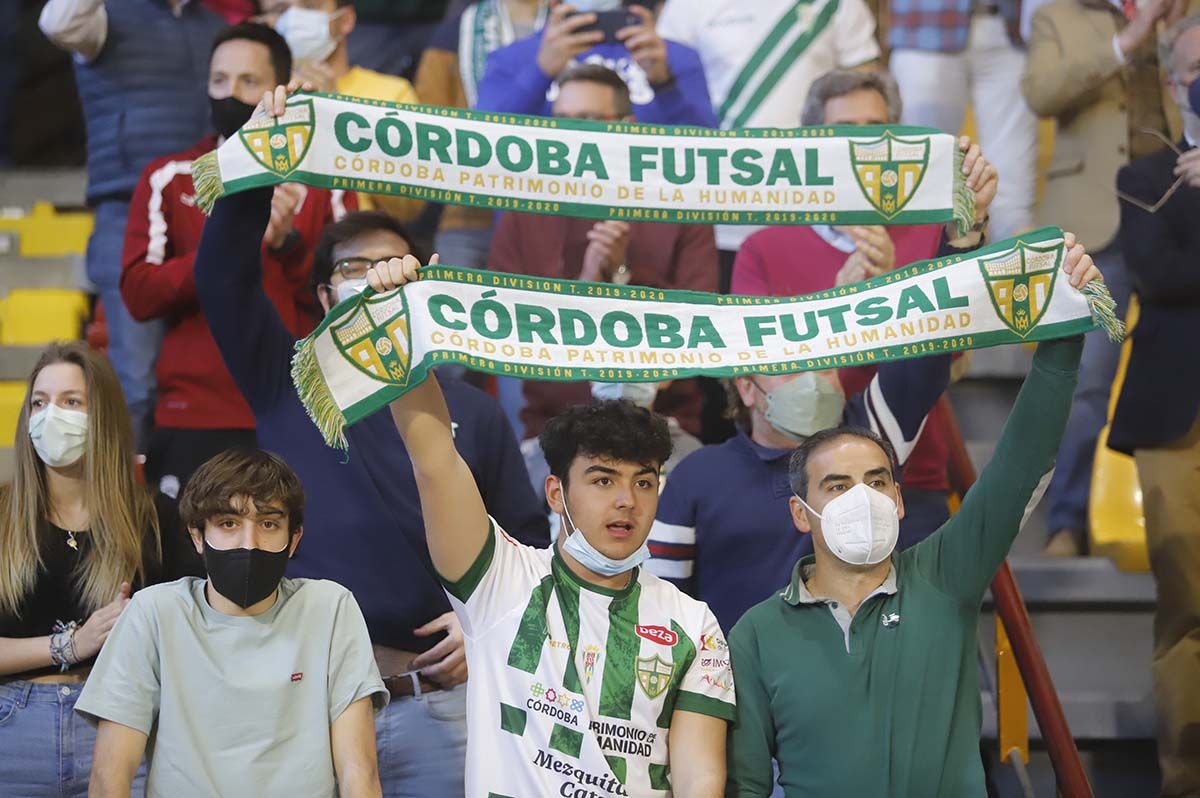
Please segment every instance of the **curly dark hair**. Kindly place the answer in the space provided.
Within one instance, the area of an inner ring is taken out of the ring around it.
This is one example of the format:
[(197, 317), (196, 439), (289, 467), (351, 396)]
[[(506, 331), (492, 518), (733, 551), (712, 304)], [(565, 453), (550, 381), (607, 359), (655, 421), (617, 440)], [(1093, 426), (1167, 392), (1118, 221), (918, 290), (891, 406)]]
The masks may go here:
[(664, 418), (627, 400), (607, 400), (573, 407), (550, 420), (541, 433), (539, 440), (551, 473), (567, 485), (570, 465), (579, 455), (636, 463), (658, 469), (669, 459), (673, 446), (668, 425)]

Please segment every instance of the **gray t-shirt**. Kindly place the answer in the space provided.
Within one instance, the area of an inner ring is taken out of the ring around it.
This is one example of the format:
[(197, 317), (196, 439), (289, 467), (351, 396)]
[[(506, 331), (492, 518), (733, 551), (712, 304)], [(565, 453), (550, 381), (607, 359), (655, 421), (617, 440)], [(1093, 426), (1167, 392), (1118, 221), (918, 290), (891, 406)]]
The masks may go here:
[(283, 579), (275, 605), (256, 617), (232, 617), (217, 612), (207, 603), (203, 579), (190, 577), (140, 590), (123, 612), (100, 653), (75, 709), (89, 719), (114, 721), (149, 735), (147, 798), (178, 798), (186, 796), (336, 796), (336, 785), (329, 726), (353, 702), (371, 695), (377, 710), (389, 700), (376, 665), (363, 616), (350, 591), (326, 580)]

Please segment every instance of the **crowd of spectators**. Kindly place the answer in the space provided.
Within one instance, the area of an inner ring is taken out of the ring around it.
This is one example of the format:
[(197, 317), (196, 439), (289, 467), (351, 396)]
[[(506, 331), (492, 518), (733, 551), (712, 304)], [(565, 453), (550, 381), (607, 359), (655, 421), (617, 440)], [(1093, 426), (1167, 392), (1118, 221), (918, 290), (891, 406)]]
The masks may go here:
[[(801, 751), (813, 727), (780, 678), (831, 613), (840, 628), (820, 659), (850, 652), (853, 609), (814, 592), (829, 554), (806, 527), (806, 475), (829, 427), (862, 427), (861, 444), (883, 451), (903, 486), (895, 570), (858, 601), (898, 593), (956, 627), (906, 703), (888, 711), (919, 714), (951, 682), (970, 701), (974, 614), (1050, 453), (1000, 442), (1014, 474), (995, 473), (951, 521), (948, 438), (953, 433), (942, 396), (959, 368), (949, 354), (872, 367), (652, 385), (520, 381), (440, 370), (441, 398), (418, 406), (437, 419), (442, 412), (489, 521), (478, 566), (427, 545), (431, 494), (425, 463), (442, 463), (405, 408), (383, 409), (347, 429), (351, 456), (329, 449), (293, 385), (289, 361), (298, 340), (339, 302), (381, 279), (374, 266), (438, 252), (444, 264), (571, 280), (764, 296), (800, 296), (884, 274), (1052, 223), (1079, 236), (1124, 315), (1134, 297), (1140, 308), (1125, 381), (1111, 396), (1120, 350), (1098, 330), (1087, 335), (1070, 406), (1050, 397), (1072, 389), (1064, 378), (1073, 343), (1039, 350), (1021, 419), (1065, 431), (1048, 494), (1046, 555), (1087, 552), (1088, 499), (1098, 436), (1111, 418), (1108, 446), (1135, 456), (1158, 592), (1153, 667), (1164, 797), (1200, 794), (1200, 370), (1188, 366), (1191, 336), (1200, 331), (1200, 19), (1185, 0), (46, 0), (38, 27), (71, 61), (87, 132), (87, 204), (94, 211), (85, 262), (107, 325), (107, 359), (77, 343), (48, 347), (30, 378), (18, 427), (16, 479), (0, 494), (0, 794), (126, 794), (149, 780), (158, 794), (184, 794), (188, 771), (148, 773), (142, 753), (188, 746), (186, 729), (153, 724), (166, 706), (219, 726), (221, 714), (180, 696), (138, 646), (137, 629), (160, 653), (203, 650), (220, 614), (243, 614), (266, 598), (249, 594), (223, 609), (204, 594), (239, 567), (249, 591), (253, 565), (231, 565), (214, 540), (256, 551), (284, 546), (279, 607), (269, 614), (281, 635), (326, 618), (327, 646), (373, 658), (382, 677), (305, 652), (317, 705), (287, 716), (308, 725), (321, 714), (319, 740), (296, 740), (279, 757), (330, 756), (332, 767), (311, 777), (355, 786), (361, 768), (376, 767), (383, 795), (453, 796), (464, 794), (466, 763), (468, 625), (486, 615), (474, 587), (495, 580), (489, 553), (510, 543), (544, 547), (577, 527), (567, 515), (565, 462), (546, 448), (569, 437), (563, 422), (601, 424), (578, 408), (623, 398), (660, 416), (675, 453), (656, 459), (663, 478), (646, 571), (706, 604), (731, 642), (744, 714), (731, 738), (729, 795), (830, 787), (802, 774), (817, 761), (841, 767), (835, 736)], [(222, 199), (211, 218), (197, 209), (191, 167), (237, 131), (278, 84), (396, 102), (575, 119), (728, 128), (908, 124), (959, 134), (970, 108), (975, 139), (959, 137), (966, 184), (975, 192), (976, 225), (749, 227), (587, 220), (437, 204), (283, 183)], [(975, 786), (970, 716), (954, 714), (938, 741), (948, 747), (917, 752), (961, 771), (941, 786), (904, 766), (894, 774), (895, 794), (950, 795)], [(883, 642), (859, 663), (865, 670), (825, 684), (827, 703), (883, 699), (855, 681), (883, 658), (918, 657)], [(920, 733), (849, 718), (838, 734), (861, 737), (863, 746), (919, 748)], [(194, 576), (201, 586), (135, 606), (96, 662), (133, 593), (156, 583)], [(305, 676), (233, 626), (219, 649)], [(212, 741), (185, 759), (197, 769), (237, 767)], [(1038, 118), (1054, 120), (1053, 158), (1038, 174)], [(350, 754), (373, 718), (376, 764)], [(287, 580), (331, 580), (346, 590), (319, 596)], [(222, 671), (196, 663), (178, 678), (217, 678)], [(596, 13), (622, 13), (613, 33), (596, 27)], [(907, 645), (935, 645), (933, 620)], [(180, 610), (188, 600), (217, 612), (209, 619)], [(206, 787), (220, 793), (238, 780), (216, 774)], [(0, 121), (13, 79), (0, 74)], [(540, 568), (496, 553), (497, 567)], [(132, 474), (135, 455), (144, 455), (144, 489)]]

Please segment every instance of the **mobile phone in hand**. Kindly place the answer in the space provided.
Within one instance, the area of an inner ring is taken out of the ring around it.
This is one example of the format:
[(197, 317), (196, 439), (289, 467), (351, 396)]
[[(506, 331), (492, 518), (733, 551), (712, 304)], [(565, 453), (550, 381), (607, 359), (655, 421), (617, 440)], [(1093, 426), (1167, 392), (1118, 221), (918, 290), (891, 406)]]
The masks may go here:
[(627, 27), (641, 24), (640, 18), (623, 10), (615, 10), (613, 11), (584, 12), (577, 13), (594, 13), (597, 19), (593, 24), (580, 28), (577, 32), (601, 31), (604, 35), (602, 43), (618, 43), (617, 32)]

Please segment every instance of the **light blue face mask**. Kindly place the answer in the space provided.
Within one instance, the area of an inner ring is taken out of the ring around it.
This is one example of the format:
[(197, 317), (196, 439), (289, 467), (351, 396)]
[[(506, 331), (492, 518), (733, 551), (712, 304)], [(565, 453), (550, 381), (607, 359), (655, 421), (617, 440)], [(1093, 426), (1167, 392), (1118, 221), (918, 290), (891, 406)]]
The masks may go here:
[(622, 560), (615, 560), (606, 556), (593, 547), (587, 540), (579, 528), (574, 525), (567, 508), (564, 490), (563, 500), (564, 516), (567, 526), (567, 536), (562, 547), (588, 570), (598, 575), (609, 577), (628, 572), (650, 558), (648, 540), (644, 541), (641, 547)]

